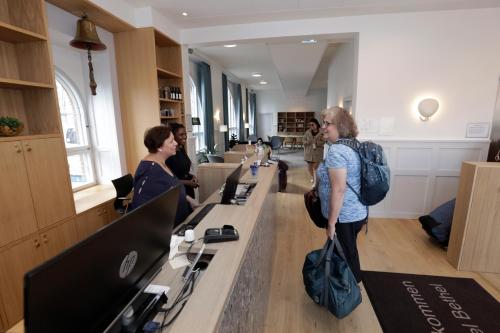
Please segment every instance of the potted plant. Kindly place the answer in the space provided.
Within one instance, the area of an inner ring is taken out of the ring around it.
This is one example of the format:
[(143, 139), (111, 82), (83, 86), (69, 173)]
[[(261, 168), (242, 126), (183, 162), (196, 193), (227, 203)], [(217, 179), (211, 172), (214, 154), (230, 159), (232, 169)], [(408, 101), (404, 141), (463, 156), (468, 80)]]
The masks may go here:
[(19, 119), (11, 117), (0, 117), (0, 136), (13, 136), (17, 135), (21, 133), (24, 127), (24, 125)]
[(215, 149), (210, 149), (207, 147), (206, 147), (202, 149), (196, 154), (197, 164), (208, 163), (209, 161), (207, 155), (214, 154), (215, 154)]
[(231, 140), (229, 142), (229, 148), (232, 149), (238, 142), (237, 136), (234, 132), (232, 135), (231, 133)]

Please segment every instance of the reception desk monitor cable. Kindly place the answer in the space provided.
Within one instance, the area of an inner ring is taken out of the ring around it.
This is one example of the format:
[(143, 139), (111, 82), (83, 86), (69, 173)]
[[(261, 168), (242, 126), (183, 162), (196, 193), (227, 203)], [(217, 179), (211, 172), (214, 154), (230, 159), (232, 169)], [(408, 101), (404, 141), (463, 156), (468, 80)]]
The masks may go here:
[[(166, 327), (173, 323), (173, 322), (179, 315), (187, 302), (189, 297), (193, 293), (195, 283), (200, 273), (200, 269), (194, 269), (205, 248), (205, 244), (203, 244), (196, 257), (190, 266), (188, 271), (183, 274), (184, 278), (184, 284), (176, 298), (173, 303), (169, 308), (161, 310), (165, 313), (161, 324), (158, 328), (162, 330)], [(180, 303), (182, 303), (179, 309), (167, 323), (166, 321), (167, 317), (168, 317), (173, 309)], [(192, 248), (192, 244), (188, 250), (188, 253), (191, 246)]]

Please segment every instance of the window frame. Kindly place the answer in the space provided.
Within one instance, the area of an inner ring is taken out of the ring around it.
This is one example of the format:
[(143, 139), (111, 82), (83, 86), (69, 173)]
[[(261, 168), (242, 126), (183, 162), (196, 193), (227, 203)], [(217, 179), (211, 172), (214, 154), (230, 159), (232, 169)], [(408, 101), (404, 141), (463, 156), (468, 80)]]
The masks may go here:
[[(197, 153), (206, 148), (206, 135), (204, 131), (204, 127), (205, 115), (202, 105), (198, 89), (196, 84), (192, 76), (189, 76), (190, 82), (190, 97), (191, 113), (191, 117), (199, 117), (201, 125), (192, 125), (192, 134), (195, 139), (195, 152)], [(195, 99), (194, 103), (196, 108), (193, 108), (193, 98)]]
[(78, 113), (83, 131), (82, 136), (84, 139), (84, 144), (78, 147), (66, 147), (66, 133), (63, 133), (63, 138), (67, 155), (68, 163), (68, 172), (69, 170), (69, 158), (72, 156), (79, 155), (86, 159), (89, 155), (90, 176), (92, 181), (83, 185), (73, 187), (73, 183), (71, 182), (72, 191), (75, 193), (90, 187), (97, 185), (96, 162), (92, 141), (93, 136), (90, 130), (89, 114), (89, 110), (83, 102), (82, 97), (75, 84), (60, 70), (56, 68), (55, 72), (56, 88), (56, 95), (58, 102), (59, 115), (61, 123), (61, 128), (63, 131), (61, 109), (59, 103), (59, 99), (57, 95), (57, 84), (59, 83), (68, 95), (69, 97), (78, 109)]

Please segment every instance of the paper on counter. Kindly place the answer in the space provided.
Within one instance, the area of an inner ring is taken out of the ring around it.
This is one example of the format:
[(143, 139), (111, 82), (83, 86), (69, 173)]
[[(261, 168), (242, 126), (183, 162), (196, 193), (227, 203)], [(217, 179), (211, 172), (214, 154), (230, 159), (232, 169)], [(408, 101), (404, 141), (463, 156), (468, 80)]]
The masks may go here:
[(171, 238), (170, 247), (169, 260), (173, 259), (178, 252), (178, 248), (180, 244), (184, 241), (184, 237), (179, 236), (175, 235), (172, 235)]
[(169, 261), (169, 262), (171, 266), (174, 270), (179, 268), (187, 266), (191, 264), (187, 258), (187, 256), (185, 255), (179, 255), (181, 256), (177, 256)]
[(170, 289), (171, 288), (167, 286), (150, 284), (145, 288), (145, 292), (147, 293), (156, 294), (160, 294), (162, 293), (167, 294)]

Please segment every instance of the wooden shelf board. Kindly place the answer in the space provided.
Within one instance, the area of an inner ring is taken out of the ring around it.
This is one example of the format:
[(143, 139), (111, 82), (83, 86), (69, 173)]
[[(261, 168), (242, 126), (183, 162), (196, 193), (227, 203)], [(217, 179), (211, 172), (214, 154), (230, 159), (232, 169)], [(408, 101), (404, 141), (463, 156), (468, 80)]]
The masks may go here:
[(160, 98), (159, 100), (162, 102), (180, 103), (184, 102), (181, 100), (174, 100), (170, 99)]
[(19, 27), (14, 26), (4, 22), (0, 22), (0, 40), (12, 43), (20, 43), (36, 41), (45, 41), (48, 39), (44, 36)]
[(46, 0), (50, 3), (78, 17), (85, 13), (92, 22), (108, 31), (115, 33), (130, 31), (134, 30), (135, 27), (121, 19), (99, 6), (88, 0)]
[(164, 119), (177, 119), (181, 117), (177, 116), (162, 116), (159, 118)]
[(159, 47), (178, 46), (180, 45), (175, 41), (174, 40), (155, 29), (154, 31), (155, 37), (155, 42)]
[(0, 142), (18, 141), (25, 140), (43, 139), (52, 138), (58, 138), (62, 136), (59, 134), (41, 134), (39, 135), (20, 135), (16, 136), (4, 137), (0, 136)]
[(171, 79), (172, 78), (182, 79), (182, 76), (178, 74), (162, 69), (158, 67), (157, 70), (157, 74), (159, 78)]
[(55, 87), (51, 84), (49, 84), (37, 82), (26, 81), (14, 79), (4, 78), (0, 78), (0, 88), (19, 89), (27, 89), (40, 88), (51, 89)]

